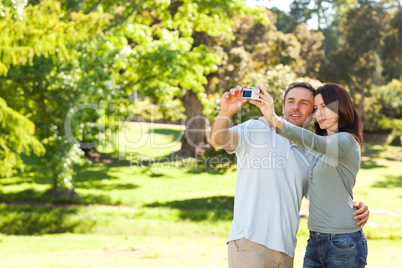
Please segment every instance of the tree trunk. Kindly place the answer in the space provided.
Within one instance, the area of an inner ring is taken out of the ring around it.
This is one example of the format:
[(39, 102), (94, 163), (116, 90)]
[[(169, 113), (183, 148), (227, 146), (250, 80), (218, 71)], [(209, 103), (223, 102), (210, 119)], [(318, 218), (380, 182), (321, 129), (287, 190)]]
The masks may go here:
[(214, 73), (211, 73), (206, 76), (207, 80), (207, 84), (204, 86), (206, 95), (208, 96), (206, 97), (209, 97), (211, 93), (211, 86), (213, 78), (217, 77), (217, 72), (212, 72)]
[(61, 188), (59, 185), (59, 181), (58, 178), (54, 178), (53, 181), (53, 186), (51, 190), (50, 189), (50, 194), (52, 197), (59, 198), (67, 199), (70, 198), (80, 198), (80, 195), (75, 191), (74, 187), (70, 189), (65, 188)]
[(184, 134), (181, 139), (182, 145), (181, 149), (177, 153), (174, 153), (181, 157), (195, 157), (198, 153), (202, 153), (208, 146), (207, 138), (207, 134), (208, 122), (206, 117), (202, 115), (203, 108), (202, 104), (198, 98), (197, 94), (190, 90), (188, 90), (184, 96), (180, 99), (185, 108), (185, 112), (187, 117), (186, 122), (186, 129)]

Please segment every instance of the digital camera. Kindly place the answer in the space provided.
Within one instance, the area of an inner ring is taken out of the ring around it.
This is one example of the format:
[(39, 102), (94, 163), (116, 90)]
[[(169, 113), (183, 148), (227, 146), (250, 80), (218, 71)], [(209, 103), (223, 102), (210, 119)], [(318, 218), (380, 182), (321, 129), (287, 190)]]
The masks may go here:
[(260, 93), (260, 89), (256, 87), (247, 87), (242, 89), (242, 99), (250, 99), (254, 100), (259, 99), (259, 96), (256, 94), (254, 93)]

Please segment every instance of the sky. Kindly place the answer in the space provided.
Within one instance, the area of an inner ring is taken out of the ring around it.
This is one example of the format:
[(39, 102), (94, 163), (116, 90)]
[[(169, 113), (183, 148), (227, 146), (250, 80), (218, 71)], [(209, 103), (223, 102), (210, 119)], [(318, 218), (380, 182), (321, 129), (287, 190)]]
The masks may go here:
[[(262, 0), (261, 2), (260, 0), (258, 4), (259, 6), (263, 5), (269, 7), (267, 8), (275, 7), (286, 12), (289, 12), (290, 10), (289, 6), (292, 1), (293, 0)], [(255, 6), (257, 1), (255, 0), (246, 0), (246, 3), (251, 6)]]

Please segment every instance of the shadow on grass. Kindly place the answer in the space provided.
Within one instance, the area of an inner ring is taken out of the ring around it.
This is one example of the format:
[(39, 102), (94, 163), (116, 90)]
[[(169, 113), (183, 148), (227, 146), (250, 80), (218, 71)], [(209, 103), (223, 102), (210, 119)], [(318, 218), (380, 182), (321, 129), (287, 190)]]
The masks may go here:
[(156, 128), (150, 129), (152, 128), (148, 129), (148, 133), (151, 134), (153, 133), (161, 135), (170, 136), (171, 136), (172, 140), (174, 141), (178, 139), (182, 134), (183, 136), (184, 130), (177, 129), (163, 128)]
[(88, 157), (86, 158), (89, 160), (94, 164), (98, 164), (101, 163), (106, 165), (110, 167), (126, 166), (130, 166), (130, 161), (126, 159), (121, 159), (120, 157), (119, 150), (113, 150), (113, 152), (107, 153), (100, 152), (96, 151), (94, 152), (90, 152)]
[(127, 183), (119, 183), (113, 181), (119, 179), (118, 177), (110, 176), (108, 173), (110, 166), (96, 166), (96, 169), (89, 168), (84, 166), (85, 167), (76, 167), (76, 175), (74, 178), (74, 184), (77, 189), (81, 188), (82, 189), (86, 189), (109, 190), (128, 190), (135, 189), (139, 187), (137, 184)]
[(380, 158), (380, 153), (383, 151), (380, 149), (376, 149), (374, 148), (376, 144), (372, 143), (364, 143), (363, 154), (363, 159), (365, 159), (365, 160), (361, 162), (361, 168), (364, 169), (370, 169), (386, 167), (386, 166), (378, 164), (376, 159)]
[(80, 194), (80, 198), (56, 198), (50, 195), (50, 191), (39, 191), (32, 189), (28, 189), (24, 190), (7, 193), (0, 192), (0, 202), (15, 203), (21, 202), (34, 204), (39, 203), (62, 204), (80, 204), (87, 205), (91, 204), (114, 205), (118, 205), (122, 203), (119, 201), (113, 201), (109, 196), (103, 195)]
[[(75, 167), (74, 183), (75, 189), (86, 189), (109, 190), (129, 190), (138, 188), (139, 186), (135, 184), (129, 183), (119, 183), (113, 181), (119, 179), (118, 177), (110, 176), (108, 173), (109, 168), (113, 166), (99, 165), (89, 167), (87, 166), (79, 166)], [(38, 184), (45, 184), (50, 186), (53, 183), (51, 178), (41, 175), (39, 172), (35, 177), (34, 181)]]
[(401, 188), (402, 186), (402, 176), (398, 175), (395, 176), (391, 175), (387, 175), (385, 180), (375, 182), (372, 186), (372, 187), (383, 188)]
[(160, 178), (164, 177), (165, 174), (159, 173), (152, 173), (150, 176), (150, 177), (155, 178)]
[(75, 188), (77, 189), (81, 188), (82, 189), (87, 189), (106, 190), (130, 190), (135, 189), (139, 187), (137, 184), (127, 183), (115, 183), (108, 181), (110, 180), (105, 180), (105, 182), (100, 181), (80, 182), (75, 182)]
[(119, 178), (108, 175), (109, 168), (112, 166), (101, 165), (97, 165), (95, 166), (80, 166), (74, 167), (75, 173), (74, 179), (75, 183), (89, 182), (93, 182), (105, 180), (114, 180)]
[[(75, 166), (74, 169), (75, 173), (73, 176), (75, 184), (76, 183), (90, 182), (106, 180), (114, 180), (119, 178), (108, 175), (108, 170), (113, 166), (99, 165), (92, 165), (90, 166)], [(48, 185), (53, 183), (52, 179), (41, 172), (36, 172), (33, 179), (34, 179), (35, 183)], [(25, 176), (22, 173), (21, 176)]]
[[(8, 182), (1, 182), (1, 184), (0, 185), (4, 187), (12, 185), (18, 185), (23, 184), (28, 182), (31, 183), (33, 182), (33, 179), (31, 178), (25, 178), (27, 179), (23, 178), (25, 179), (14, 179), (11, 181), (7, 183)], [(0, 179), (1, 181), (1, 177)]]
[(18, 205), (0, 204), (0, 233), (11, 235), (35, 235), (70, 232), (87, 232), (91, 230), (97, 221), (92, 216), (92, 218), (84, 213), (80, 213), (80, 207), (64, 207), (42, 206)]
[(180, 218), (184, 220), (199, 221), (203, 221), (232, 220), (233, 216), (234, 196), (212, 196), (214, 197), (198, 198), (194, 199), (178, 200), (169, 202), (161, 203), (158, 202), (147, 204), (146, 207), (162, 207), (176, 209), (180, 209)]
[(360, 168), (363, 169), (370, 169), (381, 168), (386, 167), (385, 165), (381, 165), (371, 159), (370, 160), (362, 161), (361, 164)]
[(181, 169), (184, 171), (187, 169), (188, 163), (181, 159), (177, 160), (174, 155), (170, 154), (164, 156), (156, 157), (146, 157), (142, 158), (140, 157), (137, 159), (133, 160), (131, 167), (140, 169), (142, 174), (146, 174), (151, 178), (161, 178), (165, 179), (170, 178), (175, 179), (181, 177), (173, 176), (169, 175), (168, 172), (162, 172), (164, 171), (174, 169)]
[(191, 174), (199, 174), (206, 173), (210, 175), (222, 175), (226, 173), (228, 171), (233, 170), (230, 168), (209, 168), (207, 169), (199, 168), (195, 167), (197, 168), (192, 168), (186, 171), (186, 173)]

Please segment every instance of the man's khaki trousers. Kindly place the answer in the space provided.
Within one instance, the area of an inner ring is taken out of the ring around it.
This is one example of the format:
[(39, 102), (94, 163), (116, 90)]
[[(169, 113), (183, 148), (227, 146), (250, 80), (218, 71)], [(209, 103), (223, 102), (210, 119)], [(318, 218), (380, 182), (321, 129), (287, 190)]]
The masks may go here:
[(250, 241), (245, 238), (241, 238), (228, 243), (228, 260), (229, 268), (269, 268), (273, 267), (284, 268), (293, 268), (293, 259), (284, 253), (270, 249), (260, 244), (255, 243)]

